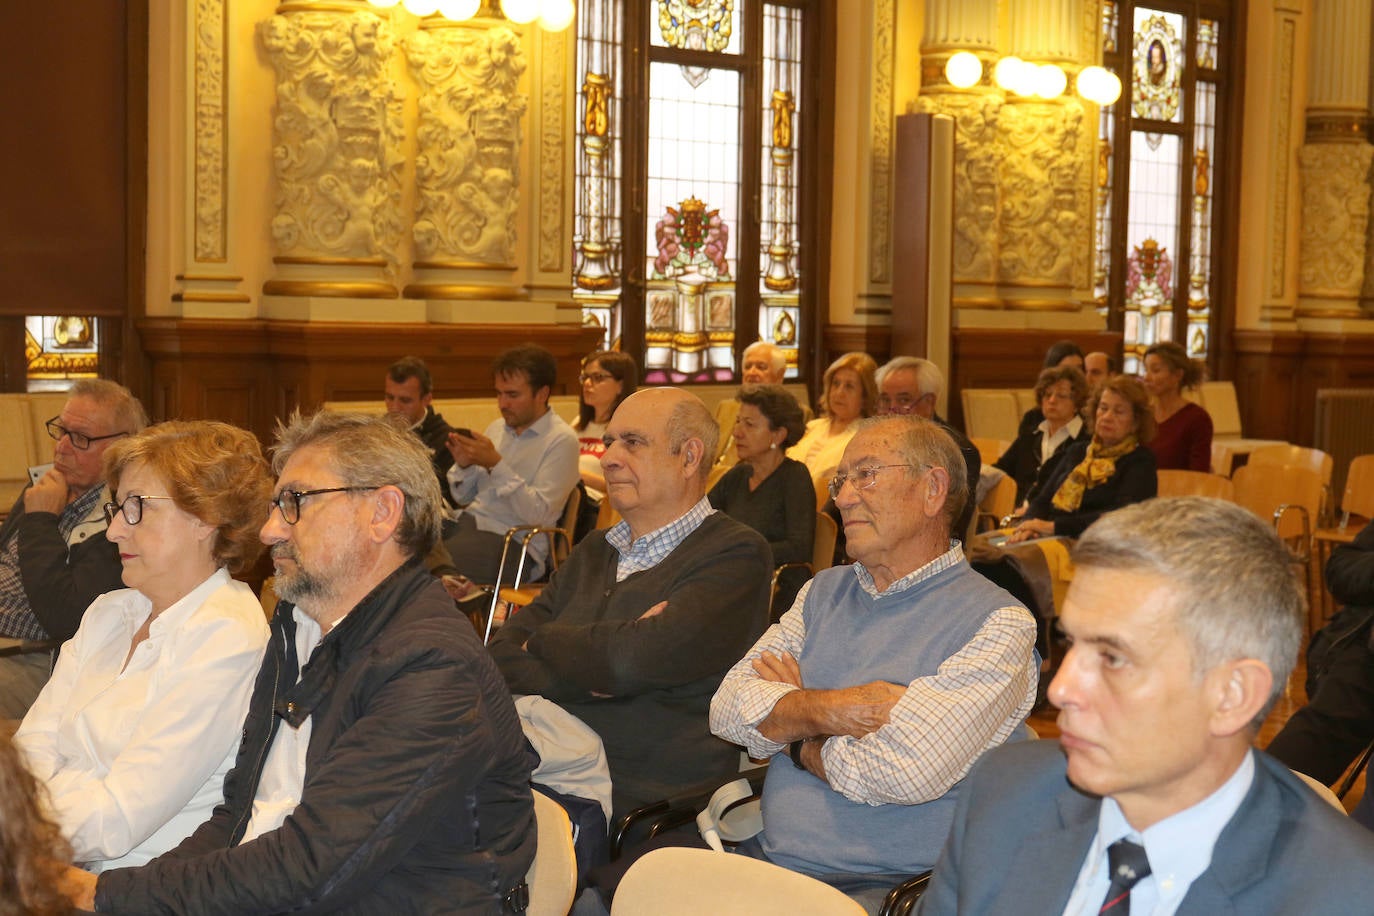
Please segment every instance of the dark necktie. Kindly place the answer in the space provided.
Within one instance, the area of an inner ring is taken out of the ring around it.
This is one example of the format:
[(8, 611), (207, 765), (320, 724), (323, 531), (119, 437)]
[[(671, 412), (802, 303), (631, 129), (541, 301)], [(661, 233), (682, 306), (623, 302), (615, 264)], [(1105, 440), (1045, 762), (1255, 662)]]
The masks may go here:
[(1108, 850), (1110, 884), (1099, 913), (1110, 913), (1114, 916), (1128, 916), (1130, 909), (1129, 892), (1139, 881), (1150, 875), (1151, 869), (1143, 846), (1122, 838), (1111, 845)]

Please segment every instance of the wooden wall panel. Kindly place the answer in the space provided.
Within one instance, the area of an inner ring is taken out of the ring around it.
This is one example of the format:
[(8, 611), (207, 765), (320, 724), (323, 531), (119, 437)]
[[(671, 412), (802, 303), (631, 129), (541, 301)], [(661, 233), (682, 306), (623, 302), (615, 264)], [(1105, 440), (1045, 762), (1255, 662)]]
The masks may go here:
[(1313, 444), (1316, 392), (1323, 388), (1374, 388), (1374, 336), (1260, 331), (1236, 331), (1233, 335), (1235, 359), (1235, 381), (1243, 428), (1248, 437), (1282, 439), (1302, 445)]
[(139, 322), (138, 326), (152, 381), (148, 407), (154, 418), (219, 418), (252, 429), (265, 442), (270, 442), (276, 419), (299, 407), (308, 410), (327, 400), (381, 400), (385, 369), (402, 355), (417, 355), (429, 365), (438, 397), (493, 397), (489, 364), (498, 352), (521, 343), (534, 342), (549, 349), (558, 361), (557, 394), (577, 393), (581, 359), (596, 346), (599, 331), (568, 325), (504, 325), (460, 326), (156, 319)]

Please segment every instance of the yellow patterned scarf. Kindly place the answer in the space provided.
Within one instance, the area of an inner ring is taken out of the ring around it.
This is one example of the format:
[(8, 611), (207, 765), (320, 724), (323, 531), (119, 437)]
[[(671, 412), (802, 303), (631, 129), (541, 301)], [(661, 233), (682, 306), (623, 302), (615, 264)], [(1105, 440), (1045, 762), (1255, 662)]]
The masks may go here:
[(1115, 473), (1116, 459), (1134, 450), (1138, 444), (1135, 436), (1128, 436), (1115, 446), (1103, 447), (1095, 435), (1088, 447), (1083, 461), (1070, 472), (1054, 496), (1052, 504), (1056, 509), (1066, 512), (1074, 512), (1079, 509), (1085, 491), (1101, 484), (1110, 479)]

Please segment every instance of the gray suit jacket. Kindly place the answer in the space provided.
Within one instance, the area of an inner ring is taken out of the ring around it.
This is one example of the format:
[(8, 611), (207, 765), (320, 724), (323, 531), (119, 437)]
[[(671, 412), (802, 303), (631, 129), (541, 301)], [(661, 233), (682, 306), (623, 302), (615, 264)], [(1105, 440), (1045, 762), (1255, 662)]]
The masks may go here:
[[(1065, 778), (1065, 759), (1056, 740), (1012, 744), (988, 752), (971, 773), (959, 803), (951, 833), (918, 912), (923, 916), (950, 914), (1061, 914), (1096, 831), (1100, 799), (1075, 790)], [(1219, 836), (1210, 867), (1194, 882), (1177, 912), (1182, 916), (1225, 916), (1229, 914), (1301, 914), (1305, 916), (1348, 916), (1374, 913), (1374, 835), (1335, 811), (1278, 762), (1257, 751), (1254, 782), (1240, 808)]]

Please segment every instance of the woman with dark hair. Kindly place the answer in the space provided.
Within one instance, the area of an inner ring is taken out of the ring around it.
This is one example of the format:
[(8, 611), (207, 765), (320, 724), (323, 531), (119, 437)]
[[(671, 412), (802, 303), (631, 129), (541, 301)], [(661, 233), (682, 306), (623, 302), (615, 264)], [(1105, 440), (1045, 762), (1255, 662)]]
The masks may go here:
[(1145, 389), (1137, 379), (1119, 375), (1108, 378), (1095, 393), (1089, 409), (1096, 422), (1091, 440), (1076, 443), (1061, 457), (1030, 503), (1023, 521), (1015, 528), (1009, 540), (1016, 542), (1044, 536), (1077, 537), (1103, 513), (1156, 496), (1157, 478), (1153, 453), (1142, 445), (1153, 435), (1154, 423)]
[(1041, 470), (1075, 443), (1088, 439), (1091, 433), (1080, 415), (1090, 395), (1084, 374), (1069, 366), (1042, 369), (1034, 391), (1043, 418), (1035, 427), (1022, 433), (993, 465), (1016, 481), (1016, 506), (1022, 506), (1033, 495), (1032, 486)]
[(1069, 366), (1083, 372), (1084, 366), (1084, 354), (1078, 344), (1068, 338), (1056, 342), (1047, 349), (1041, 368), (1052, 368)]
[(1149, 445), (1159, 469), (1176, 469), (1210, 472), (1213, 423), (1204, 407), (1185, 399), (1183, 390), (1196, 388), (1203, 379), (1203, 366), (1200, 361), (1190, 358), (1182, 346), (1172, 341), (1155, 343), (1145, 351), (1143, 384), (1151, 398), (1156, 432)]
[(860, 352), (851, 352), (842, 355), (829, 366), (824, 374), (817, 418), (808, 424), (799, 442), (788, 450), (788, 456), (804, 463), (816, 481), (828, 481), (835, 471), (849, 441), (853, 437), (855, 421), (873, 415), (876, 410), (878, 396), (875, 378), (878, 366), (870, 355)]
[(578, 435), (580, 447), (579, 470), (582, 482), (590, 499), (598, 503), (604, 497), (605, 481), (599, 461), (606, 448), (602, 439), (607, 424), (618, 405), (637, 389), (638, 368), (632, 356), (615, 351), (596, 351), (585, 358), (580, 376), (581, 385), (579, 415), (573, 426)]
[(252, 685), (269, 636), (265, 616), (253, 590), (230, 575), (251, 567), (263, 549), (258, 535), (268, 513), (271, 484), (257, 439), (248, 432), (223, 423), (198, 421), (162, 423), (115, 443), (104, 455), (105, 474), (114, 501), (106, 504), (107, 538), (118, 546), (126, 588), (102, 595), (86, 610), (75, 636), (64, 644), (51, 678), (19, 727), (15, 740), (34, 776), (47, 785), (54, 817), (72, 846), (76, 860), (99, 868), (142, 864), (176, 846), (205, 821), (222, 798), (224, 777), (234, 762)]
[[(811, 562), (815, 531), (817, 496), (809, 470), (800, 462), (785, 455), (785, 449), (800, 439), (803, 427), (801, 408), (791, 394), (778, 385), (745, 386), (736, 397), (741, 405), (732, 433), (740, 461), (714, 485), (708, 496), (712, 506), (762, 534), (769, 543), (775, 565)], [(787, 609), (808, 575), (798, 568), (784, 572), (773, 607)]]
[(0, 737), (0, 916), (56, 916), (74, 912), (67, 897), (62, 893), (61, 882), (72, 852), (57, 827), (48, 819), (41, 801), (44, 788), (26, 769), (19, 753), (8, 737)]

